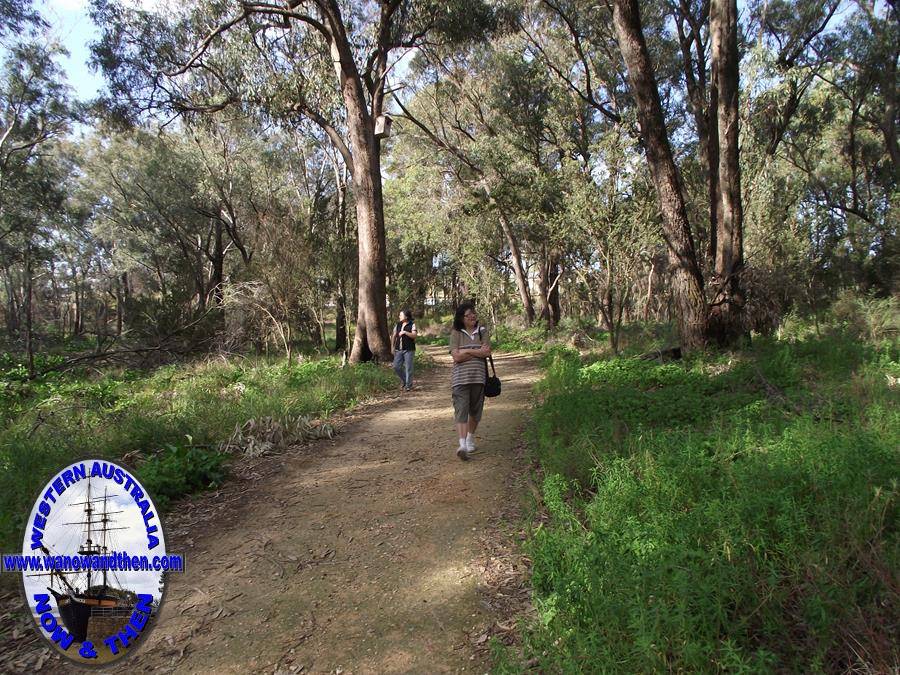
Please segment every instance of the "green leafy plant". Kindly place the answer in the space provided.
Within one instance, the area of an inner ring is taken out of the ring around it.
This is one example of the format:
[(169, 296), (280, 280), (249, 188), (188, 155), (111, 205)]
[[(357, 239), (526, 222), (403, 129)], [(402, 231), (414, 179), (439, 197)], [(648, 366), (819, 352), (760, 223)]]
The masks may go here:
[[(555, 351), (544, 360), (547, 370), (531, 431), (533, 451), (543, 470), (543, 504), (548, 516), (528, 540), (537, 617), (524, 631), (523, 657), (544, 672), (773, 671), (889, 670), (899, 657), (890, 629), (900, 621), (896, 586), (891, 572), (900, 566), (898, 495), (900, 424), (896, 392), (886, 375), (896, 371), (897, 348), (873, 346), (840, 334), (794, 341), (757, 340), (750, 351), (738, 354), (703, 355), (672, 365), (627, 358), (581, 365), (566, 351)], [(510, 673), (517, 656), (508, 652), (501, 661)]]

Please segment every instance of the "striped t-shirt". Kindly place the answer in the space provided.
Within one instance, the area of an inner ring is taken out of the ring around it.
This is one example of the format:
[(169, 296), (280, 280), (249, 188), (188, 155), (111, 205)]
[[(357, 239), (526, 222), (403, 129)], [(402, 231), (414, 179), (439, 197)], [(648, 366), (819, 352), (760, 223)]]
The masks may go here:
[[(455, 387), (470, 384), (484, 384), (486, 376), (486, 358), (474, 357), (462, 363), (454, 363), (451, 378), (451, 386)], [(485, 344), (490, 344), (490, 331), (485, 327), (479, 327), (472, 333), (467, 333), (464, 328), (461, 332), (453, 328), (450, 338), (449, 347), (451, 354), (454, 349), (476, 349)]]

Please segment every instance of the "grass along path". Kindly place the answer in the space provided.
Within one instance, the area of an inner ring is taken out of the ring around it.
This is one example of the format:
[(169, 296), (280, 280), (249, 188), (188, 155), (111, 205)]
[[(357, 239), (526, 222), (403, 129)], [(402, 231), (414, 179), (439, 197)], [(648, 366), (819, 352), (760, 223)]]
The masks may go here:
[[(129, 670), (195, 672), (314, 672), (484, 672), (486, 650), (473, 647), (483, 630), (500, 619), (479, 596), (481, 539), (492, 518), (523, 495), (512, 490), (508, 477), (518, 471), (515, 449), (526, 414), (531, 386), (539, 375), (534, 359), (506, 354), (495, 360), (505, 388), (502, 397), (489, 401), (477, 437), (481, 452), (466, 464), (456, 459), (449, 386), (450, 360), (444, 348), (428, 348), (438, 362), (412, 392), (358, 407), (335, 440), (315, 443), (310, 452), (263, 458), (214, 494), (186, 500), (169, 518), (170, 550), (188, 555), (187, 573), (172, 577), (158, 625), (138, 653), (122, 667)], [(46, 670), (65, 666), (54, 659), (44, 666)]]

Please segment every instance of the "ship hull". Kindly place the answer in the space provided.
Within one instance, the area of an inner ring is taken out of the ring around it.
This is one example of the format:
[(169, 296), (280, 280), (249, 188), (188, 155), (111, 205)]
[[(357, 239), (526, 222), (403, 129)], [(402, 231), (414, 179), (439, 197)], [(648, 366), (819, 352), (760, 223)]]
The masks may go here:
[(60, 594), (50, 589), (56, 600), (57, 606), (63, 623), (76, 642), (83, 643), (87, 638), (89, 621), (94, 608), (115, 608), (120, 606), (118, 600), (111, 596), (76, 596)]
[(63, 623), (75, 641), (81, 643), (85, 641), (87, 636), (88, 625), (91, 613), (91, 606), (84, 603), (76, 599), (71, 596), (54, 593), (57, 605)]

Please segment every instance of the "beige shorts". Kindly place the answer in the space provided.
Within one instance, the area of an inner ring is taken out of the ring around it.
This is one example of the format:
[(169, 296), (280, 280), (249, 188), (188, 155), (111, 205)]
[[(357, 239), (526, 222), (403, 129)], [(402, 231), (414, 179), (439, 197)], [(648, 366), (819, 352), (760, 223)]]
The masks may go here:
[(481, 420), (484, 402), (484, 384), (466, 384), (452, 388), (452, 398), (454, 409), (454, 415), (456, 423), (464, 423), (468, 422), (470, 415), (476, 422)]

